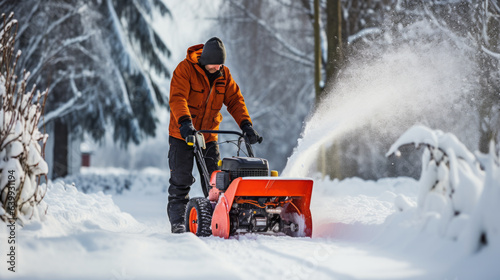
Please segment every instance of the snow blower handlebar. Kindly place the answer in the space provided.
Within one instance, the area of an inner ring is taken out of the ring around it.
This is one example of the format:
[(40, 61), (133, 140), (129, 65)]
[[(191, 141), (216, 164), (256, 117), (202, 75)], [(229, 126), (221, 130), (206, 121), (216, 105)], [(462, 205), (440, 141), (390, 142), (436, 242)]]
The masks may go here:
[(204, 149), (206, 149), (205, 141), (203, 133), (226, 134), (233, 134), (239, 136), (238, 143), (238, 149), (240, 149), (240, 143), (242, 138), (245, 144), (247, 151), (247, 155), (250, 157), (255, 157), (247, 135), (244, 134), (237, 131), (213, 130), (198, 130), (194, 135), (190, 135), (185, 139), (187, 144), (194, 147), (194, 151), (196, 159), (200, 166), (203, 173), (201, 177), (205, 181), (205, 185), (207, 189), (203, 189), (205, 197), (208, 197), (210, 185), (210, 175), (207, 168), (202, 151)]
[(251, 145), (247, 135), (243, 133), (237, 131), (219, 130), (200, 130), (195, 133), (195, 135), (191, 135), (186, 138), (186, 143), (187, 141), (188, 145), (193, 146), (195, 142), (199, 144), (201, 149), (205, 149), (205, 144), (204, 139), (202, 136), (200, 139), (196, 139), (196, 135), (199, 133), (223, 134), (231, 134), (238, 135), (240, 139), (238, 142), (240, 142), (242, 138), (243, 139), (247, 150), (247, 155), (250, 157), (254, 157), (254, 153)]

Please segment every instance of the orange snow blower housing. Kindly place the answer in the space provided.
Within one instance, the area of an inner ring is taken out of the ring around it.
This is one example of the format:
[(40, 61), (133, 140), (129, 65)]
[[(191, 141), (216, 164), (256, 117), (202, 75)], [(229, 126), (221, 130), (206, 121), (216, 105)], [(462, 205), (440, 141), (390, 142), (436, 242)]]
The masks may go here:
[[(276, 171), (269, 174), (268, 160), (254, 157), (252, 148), (243, 134), (233, 131), (198, 131), (195, 136), (188, 137), (187, 143), (194, 146), (196, 159), (202, 168), (202, 179), (206, 181), (211, 190), (204, 190), (205, 195), (209, 198), (192, 198), (188, 203), (185, 216), (186, 230), (200, 236), (208, 236), (212, 235), (227, 238), (234, 235), (248, 233), (254, 233), (274, 235), (286, 235), (296, 237), (312, 237), (312, 219), (310, 209), (310, 202), (313, 183), (312, 179), (277, 177)], [(248, 157), (238, 157), (224, 158), (220, 163), (221, 170), (214, 171), (210, 176), (203, 161), (204, 138), (201, 133), (239, 134), (237, 146), (239, 156), (241, 142), (245, 144)]]

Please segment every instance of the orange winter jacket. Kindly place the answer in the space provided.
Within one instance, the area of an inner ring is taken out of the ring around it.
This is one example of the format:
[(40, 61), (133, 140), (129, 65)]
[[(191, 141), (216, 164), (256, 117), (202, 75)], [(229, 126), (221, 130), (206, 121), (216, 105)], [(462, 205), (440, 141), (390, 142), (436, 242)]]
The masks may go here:
[[(171, 81), (169, 105), (170, 105), (170, 114), (169, 135), (182, 140), (179, 128), (181, 122), (187, 119), (191, 119), (196, 130), (218, 130), (222, 120), (222, 116), (220, 110), (223, 104), (227, 106), (228, 111), (240, 126), (245, 119), (251, 123), (251, 119), (249, 114), (239, 87), (233, 79), (228, 68), (224, 65), (221, 69), (222, 76), (215, 79), (211, 88), (208, 78), (198, 62), (203, 49), (203, 44), (199, 44), (191, 47), (187, 50), (187, 56), (177, 67), (174, 71)], [(205, 141), (217, 141), (217, 134), (205, 134)]]

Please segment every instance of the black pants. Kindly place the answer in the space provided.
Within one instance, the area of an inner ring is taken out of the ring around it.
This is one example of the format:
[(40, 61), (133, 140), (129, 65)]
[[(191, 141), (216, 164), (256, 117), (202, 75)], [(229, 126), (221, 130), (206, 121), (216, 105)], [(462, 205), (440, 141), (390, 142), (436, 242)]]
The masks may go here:
[[(167, 210), (169, 219), (172, 224), (180, 223), (184, 221), (185, 209), (186, 205), (189, 200), (189, 193), (191, 186), (195, 181), (194, 177), (192, 175), (194, 156), (194, 148), (190, 146), (184, 141), (170, 136), (169, 139), (169, 155), (168, 153), (170, 172), (170, 176), (168, 194), (169, 192)], [(217, 164), (220, 159), (219, 147), (216, 141), (206, 143), (206, 149), (202, 151), (209, 174), (218, 169), (218, 165)], [(202, 188), (209, 189), (202, 177), (201, 182)], [(197, 161), (197, 166), (201, 177), (202, 175), (201, 167)]]

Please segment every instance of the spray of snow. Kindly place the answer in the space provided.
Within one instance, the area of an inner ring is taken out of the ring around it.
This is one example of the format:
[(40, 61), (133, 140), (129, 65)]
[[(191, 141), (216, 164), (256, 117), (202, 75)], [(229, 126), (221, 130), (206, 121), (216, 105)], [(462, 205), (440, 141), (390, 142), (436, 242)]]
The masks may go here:
[[(376, 135), (372, 135), (370, 142), (383, 141), (390, 143), (415, 123), (423, 123), (434, 127), (439, 126), (458, 135), (468, 126), (473, 127), (476, 122), (468, 102), (474, 97), (470, 80), (475, 67), (468, 48), (460, 48), (442, 39), (442, 34), (436, 34), (428, 24), (419, 23), (409, 28), (419, 40), (401, 43), (389, 49), (380, 49), (374, 48), (367, 50), (371, 57), (362, 56), (354, 58), (344, 70), (334, 88), (329, 91), (307, 123), (301, 138), (283, 173), (287, 176), (311, 176), (314, 172), (315, 156), (322, 145), (328, 146), (337, 141), (344, 135), (368, 126), (376, 131)], [(473, 144), (474, 138), (467, 137)], [(460, 116), (455, 112), (460, 112)]]
[(305, 231), (305, 225), (306, 227), (305, 220), (305, 216), (297, 213), (293, 213), (292, 216), (293, 214), (292, 222), (293, 220), (295, 224), (296, 222), (297, 228), (298, 226), (296, 236), (299, 237), (304, 237), (306, 236)]

